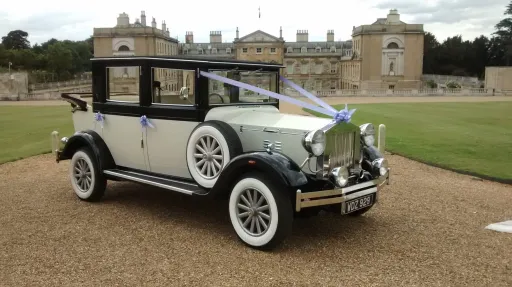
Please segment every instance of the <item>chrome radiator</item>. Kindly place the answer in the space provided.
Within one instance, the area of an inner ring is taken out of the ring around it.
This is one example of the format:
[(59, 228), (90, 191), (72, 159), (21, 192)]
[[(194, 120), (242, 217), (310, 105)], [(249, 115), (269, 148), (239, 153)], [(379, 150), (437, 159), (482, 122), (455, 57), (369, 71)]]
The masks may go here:
[(325, 176), (334, 168), (343, 166), (349, 169), (358, 165), (360, 157), (360, 141), (359, 128), (350, 124), (348, 125), (344, 125), (340, 127), (337, 126), (326, 132), (326, 146), (323, 158), (323, 176)]

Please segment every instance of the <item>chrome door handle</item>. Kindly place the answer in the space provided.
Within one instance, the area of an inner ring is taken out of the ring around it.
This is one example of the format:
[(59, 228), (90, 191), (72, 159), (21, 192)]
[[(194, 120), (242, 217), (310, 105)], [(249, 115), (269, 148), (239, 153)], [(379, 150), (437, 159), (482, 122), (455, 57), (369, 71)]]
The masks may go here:
[(264, 127), (263, 132), (274, 133), (278, 133), (281, 131), (278, 129), (265, 128)]

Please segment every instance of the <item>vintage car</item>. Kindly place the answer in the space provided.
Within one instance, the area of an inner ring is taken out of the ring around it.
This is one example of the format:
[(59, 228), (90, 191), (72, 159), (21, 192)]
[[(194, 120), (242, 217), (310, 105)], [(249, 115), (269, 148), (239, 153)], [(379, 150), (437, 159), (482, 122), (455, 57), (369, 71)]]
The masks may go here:
[(230, 220), (239, 239), (248, 246), (259, 249), (268, 249), (277, 245), (290, 234), (294, 217), (315, 215), (322, 209), (343, 215), (361, 215), (373, 207), (384, 184), (389, 184), (389, 169), (387, 160), (375, 145), (375, 127), (370, 123), (359, 126), (346, 122), (330, 125), (331, 120), (327, 118), (280, 113), (278, 99), (256, 92), (251, 88), (242, 88), (203, 76), (202, 71), (278, 94), (284, 88), (279, 78), (282, 65), (257, 62), (196, 58), (182, 56), (166, 57), (108, 57), (92, 59), (92, 104), (79, 94), (62, 94), (62, 98), (71, 104), (75, 134), (59, 139), (58, 130), (52, 133), (52, 147), (57, 161), (70, 160), (69, 176), (73, 190), (80, 199), (86, 201), (99, 201), (105, 193), (107, 180), (120, 180), (131, 181), (193, 196), (215, 198), (228, 200)]

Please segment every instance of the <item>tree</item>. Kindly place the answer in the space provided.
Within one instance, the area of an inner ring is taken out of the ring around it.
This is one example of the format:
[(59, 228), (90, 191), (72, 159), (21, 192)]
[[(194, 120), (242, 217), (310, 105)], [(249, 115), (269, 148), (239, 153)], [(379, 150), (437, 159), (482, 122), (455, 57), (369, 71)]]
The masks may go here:
[(508, 66), (512, 65), (512, 0), (507, 6), (504, 15), (509, 16), (502, 20), (495, 25), (496, 32), (492, 33), (500, 38), (501, 43), (503, 44), (505, 49), (505, 53), (504, 57), (506, 61), (506, 65)]
[(71, 75), (70, 71), (73, 65), (72, 61), (73, 61), (72, 53), (63, 43), (58, 42), (48, 46), (48, 69), (56, 74), (57, 74), (59, 80), (64, 80), (69, 79)]
[(15, 31), (10, 31), (7, 35), (7, 36), (2, 37), (2, 43), (6, 49), (15, 49), (13, 50), (29, 49), (30, 47), (30, 42), (27, 40), (28, 34), (27, 32), (20, 30), (13, 30)]
[(424, 38), (424, 47), (423, 70), (423, 74), (436, 74), (437, 70), (437, 59), (440, 45), (435, 36), (431, 32), (426, 32)]

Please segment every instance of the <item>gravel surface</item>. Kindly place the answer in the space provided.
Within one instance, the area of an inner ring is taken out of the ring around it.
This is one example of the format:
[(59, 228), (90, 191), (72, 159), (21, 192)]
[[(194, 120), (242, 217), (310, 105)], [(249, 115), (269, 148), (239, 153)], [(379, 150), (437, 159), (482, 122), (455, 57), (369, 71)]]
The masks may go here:
[(69, 160), (56, 164), (51, 154), (0, 165), (0, 286), (127, 286), (160, 285), (225, 286), (254, 285), (343, 286), (512, 286), (512, 235), (483, 229), (488, 224), (512, 219), (512, 186), (478, 180), (422, 164), (394, 155), (388, 155), (392, 169), (391, 184), (382, 191), (380, 203), (363, 217), (352, 218), (329, 214), (294, 221), (294, 234), (279, 248), (273, 252), (254, 251), (240, 243), (232, 229), (227, 210), (227, 202), (205, 201), (132, 183), (109, 183), (106, 196), (102, 202), (94, 204), (79, 201), (72, 191), (67, 174)]

